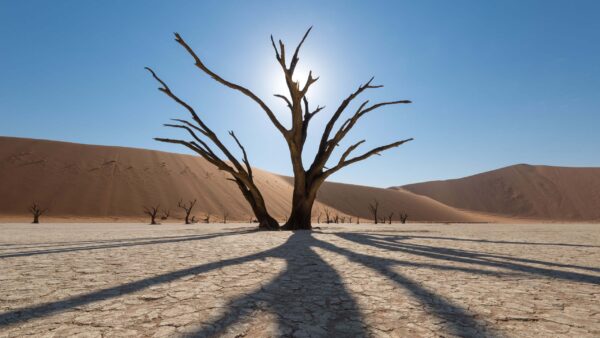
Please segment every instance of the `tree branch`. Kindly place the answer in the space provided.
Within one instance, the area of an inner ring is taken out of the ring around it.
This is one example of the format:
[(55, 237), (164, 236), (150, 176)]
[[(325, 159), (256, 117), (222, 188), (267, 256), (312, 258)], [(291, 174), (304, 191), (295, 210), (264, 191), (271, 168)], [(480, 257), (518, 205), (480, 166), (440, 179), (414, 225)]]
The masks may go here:
[[(328, 170), (323, 174), (327, 177), (341, 169), (349, 165), (366, 159), (374, 155), (379, 155), (380, 152), (393, 148), (397, 147), (405, 143), (413, 140), (413, 138), (398, 141), (390, 144), (375, 148), (359, 156), (357, 156), (348, 160), (342, 160), (334, 167)], [(360, 145), (364, 141), (361, 141), (351, 146), (341, 157), (348, 156), (350, 152)]]
[(347, 119), (338, 130), (332, 139), (327, 143), (326, 151), (332, 152), (334, 147), (341, 141), (354, 126), (359, 119), (366, 114), (381, 107), (389, 105), (402, 104), (407, 104), (412, 102), (408, 100), (404, 100), (385, 102), (379, 103), (371, 106), (365, 109), (364, 107), (370, 102), (367, 100), (360, 106), (352, 117)]
[[(271, 121), (282, 134), (287, 137), (287, 130), (278, 120), (273, 112), (260, 98), (247, 88), (228, 81), (224, 79), (212, 71), (207, 67), (204, 64), (197, 55), (178, 33), (175, 33), (175, 41), (179, 43), (193, 58), (197, 67), (216, 81), (232, 89), (239, 91), (253, 100), (265, 111)], [(284, 61), (284, 55), (283, 44), (280, 42), (282, 48), (281, 55), (277, 57)]]
[(203, 129), (203, 134), (209, 138), (225, 155), (234, 165), (237, 169), (239, 173), (245, 171), (239, 162), (230, 152), (220, 140), (216, 134), (203, 122), (195, 111), (191, 106), (174, 94), (165, 82), (157, 76), (155, 72), (151, 68), (147, 67), (146, 68), (152, 75), (163, 87), (158, 89), (181, 105), (185, 107), (191, 114), (193, 118), (198, 124), (202, 132)]
[(313, 27), (311, 26), (306, 32), (297, 47), (293, 55), (290, 65), (289, 69), (292, 75), (294, 71), (299, 60), (298, 54), (300, 49)]
[(330, 119), (326, 126), (322, 136), (319, 148), (319, 154), (324, 152), (332, 130), (336, 122), (340, 116), (353, 99), (365, 90), (371, 88), (380, 88), (384, 86), (380, 85), (371, 85), (372, 80), (373, 82), (374, 76), (368, 82), (360, 86), (356, 91), (351, 94), (343, 101), (335, 112)]
[(247, 154), (245, 149), (239, 140), (236, 136), (233, 131), (229, 131), (229, 133), (235, 141), (240, 148), (243, 154), (243, 161), (245, 164), (248, 175), (251, 180), (253, 176), (251, 166), (248, 159)]

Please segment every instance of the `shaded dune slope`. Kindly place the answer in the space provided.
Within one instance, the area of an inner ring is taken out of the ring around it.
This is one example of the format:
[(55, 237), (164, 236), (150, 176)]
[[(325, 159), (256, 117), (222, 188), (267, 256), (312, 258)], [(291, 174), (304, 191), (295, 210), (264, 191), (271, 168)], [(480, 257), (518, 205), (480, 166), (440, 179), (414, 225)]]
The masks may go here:
[(407, 185), (400, 188), (423, 196), (427, 196), (447, 205), (462, 209), (503, 215), (513, 217), (555, 220), (587, 221), (600, 220), (600, 168), (581, 168), (542, 166), (519, 164), (463, 178), (443, 181), (436, 181)]

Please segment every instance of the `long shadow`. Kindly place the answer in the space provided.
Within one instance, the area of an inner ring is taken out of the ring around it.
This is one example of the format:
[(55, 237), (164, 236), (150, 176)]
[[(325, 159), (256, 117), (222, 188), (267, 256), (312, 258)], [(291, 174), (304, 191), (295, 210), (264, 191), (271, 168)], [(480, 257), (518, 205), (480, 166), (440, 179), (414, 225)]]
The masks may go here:
[(558, 243), (546, 242), (525, 242), (509, 241), (495, 240), (477, 239), (459, 238), (449, 237), (427, 236), (418, 236), (410, 235), (409, 238), (427, 239), (446, 240), (455, 241), (474, 242), (494, 244), (508, 244), (523, 245), (546, 246), (558, 246), (573, 247), (596, 248), (600, 248), (600, 246), (596, 245), (580, 244)]
[(24, 243), (8, 243), (0, 244), (0, 247), (5, 247), (0, 249), (4, 251), (9, 250), (16, 250), (32, 248), (57, 247), (93, 244), (111, 243), (126, 242), (141, 241), (159, 239), (181, 238), (185, 236), (190, 236), (191, 235), (163, 236), (142, 237), (128, 238), (118, 238), (106, 240), (71, 241), (44, 242)]
[[(355, 233), (338, 233), (336, 235), (344, 239), (357, 243), (374, 247), (388, 251), (398, 251), (420, 256), (446, 261), (456, 262), (506, 269), (525, 273), (531, 275), (560, 279), (570, 281), (596, 284), (600, 284), (600, 277), (581, 273), (544, 268), (521, 264), (513, 262), (516, 259), (506, 256), (498, 256), (504, 261), (489, 259), (486, 255), (462, 250), (445, 248), (394, 241), (386, 241), (374, 236)], [(548, 262), (543, 263), (552, 264)]]
[[(474, 314), (469, 313), (465, 308), (444, 298), (428, 290), (409, 278), (400, 274), (392, 269), (396, 266), (405, 264), (403, 262), (391, 259), (375, 257), (354, 252), (340, 247), (324, 241), (316, 240), (315, 246), (344, 256), (351, 260), (375, 271), (389, 278), (397, 284), (410, 292), (413, 297), (418, 300), (435, 316), (442, 321), (445, 329), (451, 334), (460, 337), (499, 337), (503, 336), (493, 328), (475, 320)], [(465, 272), (488, 274), (490, 271), (471, 269), (467, 269)], [(412, 263), (413, 266), (422, 267), (424, 264)]]
[(66, 247), (38, 250), (34, 250), (22, 252), (6, 253), (0, 253), (0, 259), (16, 257), (23, 257), (48, 254), (93, 250), (138, 246), (181, 242), (202, 240), (225, 236), (244, 234), (255, 232), (255, 229), (249, 229), (247, 230), (243, 230), (231, 232), (226, 232), (211, 234), (180, 236), (171, 236), (166, 238), (160, 237), (154, 237), (151, 240), (139, 241), (139, 239), (133, 239), (129, 242), (122, 240), (117, 240), (116, 243), (107, 244), (89, 245), (73, 247)]
[[(495, 258), (534, 264), (556, 267), (578, 269), (596, 272), (600, 272), (600, 268), (567, 264), (557, 263), (531, 259), (514, 257), (502, 255), (465, 250), (444, 248), (439, 249), (451, 252), (462, 252), (467, 254), (472, 253), (479, 257)], [(427, 239), (432, 238), (437, 239), (441, 239), (445, 237), (410, 236), (394, 237), (390, 236), (391, 237), (377, 238), (382, 241), (398, 243), (400, 241), (415, 238), (420, 239), (424, 238)], [(473, 242), (490, 243), (490, 241), (470, 239), (466, 241)], [(596, 246), (577, 246), (582, 247), (595, 248)], [(411, 245), (424, 247), (423, 245), (411, 244)], [(551, 244), (554, 245), (567, 245), (565, 244)], [(452, 240), (461, 240), (459, 239), (449, 238)], [(501, 243), (500, 241), (495, 243)]]
[(228, 304), (226, 313), (209, 325), (190, 335), (196, 337), (221, 336), (226, 332), (227, 328), (238, 322), (255, 317), (257, 313), (266, 312), (274, 314), (277, 318), (278, 336), (295, 336), (366, 337), (368, 334), (365, 329), (362, 315), (354, 299), (343, 285), (340, 275), (317, 254), (310, 247), (316, 243), (310, 232), (299, 231), (292, 234), (285, 244), (270, 252), (269, 256), (286, 260), (286, 269), (269, 283), (256, 292), (239, 297)]
[(34, 318), (44, 317), (64, 311), (73, 308), (96, 302), (110, 299), (143, 290), (155, 285), (170, 282), (188, 276), (204, 273), (213, 270), (228, 266), (237, 265), (252, 261), (269, 257), (271, 251), (276, 250), (276, 248), (265, 251), (241, 257), (223, 260), (176, 271), (142, 279), (132, 282), (68, 298), (63, 300), (55, 301), (14, 310), (0, 314), (0, 327), (6, 326), (27, 321)]

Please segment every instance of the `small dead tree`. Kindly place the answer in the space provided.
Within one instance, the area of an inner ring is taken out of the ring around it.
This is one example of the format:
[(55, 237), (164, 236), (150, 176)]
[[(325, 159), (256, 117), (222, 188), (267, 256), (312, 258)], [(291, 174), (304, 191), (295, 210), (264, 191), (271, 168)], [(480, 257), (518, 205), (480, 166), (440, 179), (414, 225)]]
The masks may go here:
[(330, 219), (331, 211), (329, 208), (325, 208), (324, 211), (326, 218), (326, 224), (330, 224), (331, 222), (331, 217)]
[(399, 213), (400, 222), (403, 224), (405, 224), (407, 220), (408, 216), (408, 214), (406, 213)]
[(377, 199), (374, 199), (373, 203), (370, 203), (369, 205), (369, 209), (372, 215), (374, 220), (374, 224), (378, 224), (378, 213), (379, 203)]
[(356, 224), (360, 224), (360, 219), (358, 216), (357, 219)]
[(156, 221), (156, 217), (159, 211), (159, 205), (155, 206), (147, 207), (144, 207), (144, 213), (150, 216), (151, 220), (150, 224), (153, 225), (159, 224)]
[(206, 215), (205, 213), (205, 216), (203, 220), (206, 224), (210, 223), (210, 219), (211, 215), (207, 213)]
[(388, 216), (388, 224), (392, 224), (392, 218), (394, 214), (392, 211)]
[(317, 223), (320, 224), (320, 220), (322, 215), (322, 213), (323, 212), (319, 211), (317, 219)]
[(227, 221), (229, 214), (226, 210), (223, 214), (223, 223), (226, 224), (227, 222)]
[(161, 220), (167, 220), (170, 216), (170, 210), (163, 210), (161, 217)]
[(38, 204), (34, 202), (29, 208), (30, 213), (33, 215), (33, 219), (32, 223), (34, 224), (38, 224), (39, 222), (39, 217), (44, 214), (47, 210), (48, 209), (42, 209)]
[(336, 224), (339, 223), (339, 215), (337, 214), (335, 214), (334, 219), (334, 221)]
[(352, 224), (352, 217), (349, 217), (349, 219), (348, 223)]
[(195, 198), (192, 202), (191, 200), (187, 203), (183, 203), (183, 199), (178, 202), (178, 207), (184, 210), (185, 214), (185, 224), (190, 224), (190, 216), (191, 212), (197, 201)]

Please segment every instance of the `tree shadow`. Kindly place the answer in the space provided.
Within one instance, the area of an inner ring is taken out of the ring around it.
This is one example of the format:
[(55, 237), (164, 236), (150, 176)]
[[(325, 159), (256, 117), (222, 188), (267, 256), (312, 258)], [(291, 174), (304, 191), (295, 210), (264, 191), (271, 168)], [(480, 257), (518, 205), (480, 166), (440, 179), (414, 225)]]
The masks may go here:
[(27, 321), (36, 318), (44, 317), (65, 311), (66, 310), (93, 303), (118, 297), (124, 295), (144, 290), (155, 285), (171, 282), (184, 277), (208, 272), (217, 269), (229, 266), (237, 265), (268, 257), (271, 250), (275, 250), (274, 248), (266, 251), (245, 256), (208, 263), (193, 267), (146, 278), (116, 286), (102, 289), (61, 300), (31, 306), (14, 310), (0, 314), (0, 327), (11, 325)]
[[(417, 262), (373, 256), (356, 252), (317, 238), (311, 232), (299, 231), (291, 234), (285, 243), (262, 252), (200, 265), (143, 279), (61, 300), (14, 310), (0, 314), (0, 327), (12, 325), (55, 314), (92, 303), (115, 298), (143, 290), (155, 285), (167, 283), (188, 276), (200, 274), (225, 267), (238, 265), (268, 258), (283, 259), (286, 264), (285, 269), (260, 289), (249, 294), (242, 295), (228, 303), (224, 314), (189, 335), (196, 336), (224, 335), (235, 324), (255, 320), (262, 313), (274, 315), (278, 334), (285, 335), (348, 336), (369, 336), (368, 327), (355, 299), (345, 287), (341, 275), (313, 249), (318, 249), (342, 256), (387, 278), (398, 286), (408, 291), (410, 295), (425, 307), (426, 311), (437, 318), (444, 331), (460, 337), (488, 336), (502, 336), (490, 324), (477, 319), (477, 314), (471, 313), (464, 307), (429, 290), (418, 282), (396, 271), (397, 267), (425, 268), (442, 271), (458, 271), (471, 274), (501, 276), (527, 276), (533, 275), (581, 282), (598, 283), (598, 277), (582, 274), (528, 266), (516, 262), (513, 258), (470, 251), (444, 248), (402, 242), (407, 236), (379, 236), (357, 233), (335, 233), (327, 235), (338, 236), (347, 241), (380, 249), (384, 251), (399, 251), (422, 257), (432, 258), (441, 262)], [(207, 235), (200, 238), (169, 238), (165, 242), (205, 239)], [(468, 263), (472, 266), (455, 266), (447, 262)], [(153, 241), (145, 241), (134, 245), (160, 244)], [(216, 237), (238, 233), (227, 232), (212, 235)], [(498, 261), (500, 256), (505, 261)]]
[(444, 240), (456, 241), (471, 242), (486, 243), (493, 244), (509, 244), (535, 246), (559, 246), (572, 247), (595, 248), (600, 248), (600, 246), (596, 245), (580, 244), (558, 243), (548, 242), (524, 242), (514, 241), (492, 240), (480, 239), (458, 238), (450, 237), (428, 236), (418, 236), (410, 235), (409, 238), (429, 239)]
[(59, 248), (52, 248), (40, 250), (34, 250), (18, 252), (0, 253), (0, 259), (3, 259), (15, 257), (25, 257), (39, 255), (82, 251), (106, 249), (139, 246), (159, 244), (173, 243), (202, 240), (226, 236), (246, 234), (258, 231), (254, 229), (248, 229), (246, 230), (232, 231), (217, 233), (198, 235), (175, 236), (161, 237), (151, 237), (147, 239), (117, 240), (99, 241), (106, 244), (96, 244), (95, 246), (93, 241), (89, 241), (90, 245), (85, 245), (72, 247), (67, 244), (61, 244)]
[(560, 279), (575, 282), (579, 282), (595, 284), (600, 284), (600, 277), (582, 273), (545, 268), (522, 264), (520, 263), (525, 263), (594, 271), (600, 271), (596, 268), (548, 262), (544, 261), (518, 258), (507, 256), (456, 249), (417, 244), (405, 242), (408, 237), (404, 236), (375, 236), (367, 234), (353, 233), (337, 233), (336, 235), (344, 239), (360, 244), (366, 245), (388, 251), (397, 251), (444, 261), (472, 264), (476, 266), (484, 266), (521, 272), (529, 275)]
[(321, 336), (344, 337), (364, 337), (368, 335), (358, 306), (352, 295), (345, 289), (340, 275), (311, 248), (316, 242), (309, 231), (298, 231), (293, 233), (285, 244), (269, 252), (270, 257), (283, 259), (286, 263), (286, 269), (261, 289), (233, 300), (227, 306), (227, 311), (219, 318), (198, 331), (189, 335), (194, 337), (219, 336), (236, 323), (252, 319), (257, 313), (266, 312), (276, 315), (277, 336)]
[(446, 270), (458, 270), (463, 272), (488, 275), (504, 275), (503, 273), (476, 269), (442, 266), (427, 264), (407, 262), (398, 260), (371, 256), (348, 250), (324, 241), (317, 240), (314, 245), (328, 251), (333, 252), (346, 257), (351, 261), (358, 263), (388, 278), (407, 291), (433, 314), (441, 322), (443, 327), (448, 333), (460, 337), (498, 337), (502, 336), (493, 328), (485, 323), (475, 319), (475, 314), (471, 313), (463, 307), (433, 292), (428, 290), (417, 282), (393, 270), (395, 266), (410, 266), (422, 268), (430, 268)]

